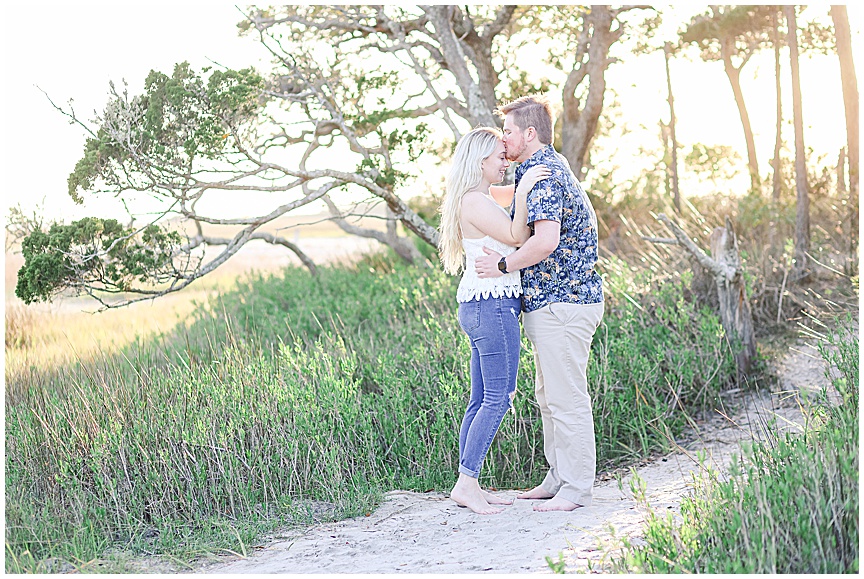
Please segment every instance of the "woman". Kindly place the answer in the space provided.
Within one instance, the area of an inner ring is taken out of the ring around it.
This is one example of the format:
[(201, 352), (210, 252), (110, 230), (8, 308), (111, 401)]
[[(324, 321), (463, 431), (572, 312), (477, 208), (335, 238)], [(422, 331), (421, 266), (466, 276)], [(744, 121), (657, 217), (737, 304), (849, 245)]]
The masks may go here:
[(535, 183), (549, 174), (547, 167), (539, 165), (527, 171), (514, 195), (514, 218), (491, 197), (490, 186), (501, 181), (510, 162), (506, 159), (504, 142), (498, 129), (478, 128), (465, 135), (457, 145), (442, 208), (439, 249), (442, 263), (446, 272), (454, 274), (464, 271), (457, 293), (459, 324), (471, 340), (471, 396), (460, 428), (459, 445), (459, 479), (449, 495), (456, 503), (480, 514), (494, 514), (502, 511), (496, 505), (511, 503), (483, 491), (478, 482), (480, 469), (493, 439), (515, 393), (520, 344), (519, 316), (522, 289), (518, 270), (497, 278), (479, 279), (474, 270), (474, 260), (483, 254), (484, 246), (506, 257), (531, 236), (527, 221), (526, 196)]

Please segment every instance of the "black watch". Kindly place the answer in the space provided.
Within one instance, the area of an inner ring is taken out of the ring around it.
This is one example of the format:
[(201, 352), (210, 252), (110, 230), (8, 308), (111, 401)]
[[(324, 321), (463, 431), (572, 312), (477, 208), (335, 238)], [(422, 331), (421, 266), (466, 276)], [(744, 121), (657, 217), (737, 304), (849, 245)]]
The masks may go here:
[(499, 261), (497, 265), (499, 271), (505, 274), (509, 273), (506, 268), (507, 264), (506, 263), (506, 257), (502, 257)]

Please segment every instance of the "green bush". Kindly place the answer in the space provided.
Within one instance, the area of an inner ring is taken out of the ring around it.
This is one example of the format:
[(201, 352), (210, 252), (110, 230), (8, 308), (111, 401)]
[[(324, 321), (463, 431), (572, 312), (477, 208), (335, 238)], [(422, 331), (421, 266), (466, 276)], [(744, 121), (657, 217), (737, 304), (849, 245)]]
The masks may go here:
[(785, 434), (770, 443), (759, 443), (744, 447), (742, 458), (734, 458), (724, 478), (714, 471), (702, 474), (696, 493), (682, 502), (680, 521), (667, 514), (665, 518), (649, 511), (644, 546), (627, 546), (617, 565), (619, 571), (651, 573), (688, 572), (711, 573), (857, 573), (859, 569), (858, 516), (859, 512), (858, 469), (859, 462), (858, 375), (859, 340), (851, 330), (833, 337), (834, 349), (822, 348), (823, 356), (841, 371), (834, 384), (841, 397), (840, 403), (830, 403), (825, 395), (813, 410), (814, 420), (802, 435)]

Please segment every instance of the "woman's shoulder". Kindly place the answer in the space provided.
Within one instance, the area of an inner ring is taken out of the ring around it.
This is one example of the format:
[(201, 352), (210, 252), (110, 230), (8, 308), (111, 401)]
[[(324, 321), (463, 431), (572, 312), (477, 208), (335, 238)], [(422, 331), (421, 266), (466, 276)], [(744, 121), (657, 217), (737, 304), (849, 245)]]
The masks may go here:
[(485, 197), (485, 193), (478, 190), (473, 190), (465, 193), (463, 197), (463, 203), (467, 200), (479, 200)]
[(462, 199), (462, 205), (463, 209), (477, 206), (483, 203), (488, 203), (488, 201), (485, 194), (479, 191), (470, 191), (465, 193)]

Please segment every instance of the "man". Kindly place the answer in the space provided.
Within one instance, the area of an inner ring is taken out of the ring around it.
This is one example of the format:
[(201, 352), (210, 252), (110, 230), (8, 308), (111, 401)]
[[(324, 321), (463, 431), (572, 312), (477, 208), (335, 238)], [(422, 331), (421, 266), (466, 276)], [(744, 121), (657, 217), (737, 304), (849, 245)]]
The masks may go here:
[(523, 97), (497, 110), (504, 119), (503, 130), (508, 159), (520, 163), (516, 171), (516, 184), (530, 167), (541, 163), (551, 170), (551, 176), (536, 184), (528, 196), (528, 222), (534, 233), (521, 248), (505, 258), (484, 248), (487, 255), (476, 260), (475, 267), (480, 277), (495, 277), (521, 269), (523, 327), (534, 348), (536, 369), (535, 390), (543, 424), (544, 452), (550, 467), (543, 483), (517, 498), (548, 500), (533, 507), (538, 511), (569, 511), (591, 504), (596, 465), (596, 453), (591, 402), (587, 389), (587, 367), (591, 341), (604, 313), (602, 280), (594, 268), (598, 253), (598, 237), (596, 216), (588, 198), (564, 157), (556, 153), (552, 146), (552, 116), (548, 101), (542, 97)]

